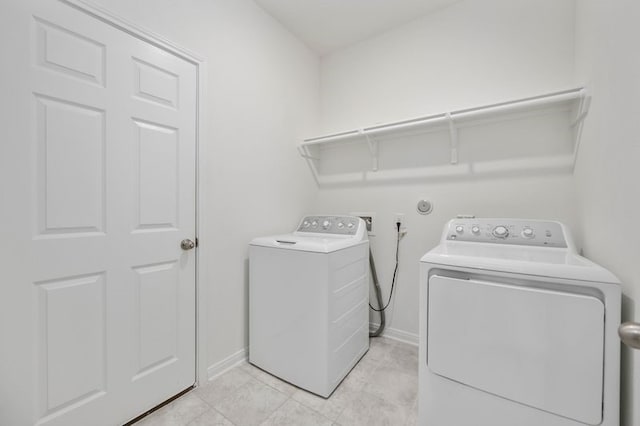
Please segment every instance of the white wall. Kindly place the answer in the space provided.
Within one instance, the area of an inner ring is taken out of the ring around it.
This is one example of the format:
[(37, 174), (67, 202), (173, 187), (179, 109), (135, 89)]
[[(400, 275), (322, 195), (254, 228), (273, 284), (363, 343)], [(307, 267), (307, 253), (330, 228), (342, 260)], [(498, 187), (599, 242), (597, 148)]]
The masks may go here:
[[(638, 52), (640, 5), (637, 1), (614, 0), (605, 2), (591, 0), (577, 2), (577, 52), (576, 61), (579, 78), (587, 81), (593, 96), (592, 106), (585, 126), (575, 175), (585, 255), (614, 272), (623, 283), (623, 320), (640, 321), (640, 308), (637, 301), (640, 296), (640, 229), (637, 225), (637, 213), (640, 209), (639, 172), (640, 148), (637, 137), (640, 132), (640, 105), (637, 100), (640, 95), (640, 58)], [(640, 424), (640, 357), (637, 351), (623, 350), (622, 363), (622, 424), (628, 426)]]
[(328, 132), (446, 111), (568, 88), (575, 84), (573, 77), (573, 24), (574, 0), (487, 0), (481, 1), (463, 0), (449, 7), (374, 38), (322, 57), (322, 128)]
[[(317, 211), (343, 213), (368, 211), (376, 213), (377, 229), (376, 234), (370, 241), (385, 301), (388, 297), (394, 264), (395, 244), (394, 213), (406, 213), (405, 222), (409, 233), (400, 242), (400, 269), (394, 300), (387, 315), (387, 325), (392, 336), (417, 343), (418, 323), (418, 302), (419, 286), (418, 261), (427, 251), (435, 246), (439, 240), (444, 223), (458, 214), (473, 214), (480, 217), (556, 218), (572, 224), (574, 214), (571, 177), (554, 175), (545, 177), (512, 177), (508, 179), (492, 178), (458, 182), (420, 183), (340, 189), (321, 190), (316, 206)], [(416, 211), (416, 204), (422, 197), (434, 201), (434, 212), (427, 216), (421, 216)], [(377, 323), (377, 316), (372, 314), (372, 321)]]
[[(540, 0), (487, 0), (481, 2), (466, 0), (377, 37), (323, 57), (321, 63), (321, 128), (326, 132), (358, 128), (373, 124), (544, 93), (577, 86), (574, 74), (574, 1)], [(371, 241), (386, 300), (392, 275), (395, 238), (393, 225), (395, 212), (405, 213), (408, 235), (401, 243), (397, 294), (388, 322), (391, 334), (411, 340), (418, 333), (418, 260), (429, 249), (437, 244), (444, 222), (458, 214), (473, 214), (486, 217), (517, 217), (559, 219), (575, 226), (574, 194), (571, 174), (541, 172), (529, 174), (516, 173), (487, 177), (471, 176), (455, 179), (429, 179), (371, 184), (338, 185), (321, 187), (315, 207), (316, 211), (341, 213), (369, 211), (377, 213), (377, 234)], [(419, 216), (415, 204), (422, 198), (429, 198), (436, 205), (430, 216)], [(500, 155), (500, 144), (487, 148)], [(520, 140), (516, 132), (514, 143)]]
[(98, 0), (105, 8), (127, 19), (203, 56), (207, 62), (206, 93), (206, 138), (202, 143), (201, 163), (206, 176), (202, 212), (205, 216), (201, 239), (201, 265), (204, 269), (208, 308), (208, 365), (214, 366), (230, 356), (244, 350), (248, 343), (247, 323), (248, 243), (255, 236), (282, 232), (295, 226), (315, 197), (316, 189), (294, 146), (301, 136), (313, 130), (318, 113), (318, 58), (250, 0), (137, 0)]

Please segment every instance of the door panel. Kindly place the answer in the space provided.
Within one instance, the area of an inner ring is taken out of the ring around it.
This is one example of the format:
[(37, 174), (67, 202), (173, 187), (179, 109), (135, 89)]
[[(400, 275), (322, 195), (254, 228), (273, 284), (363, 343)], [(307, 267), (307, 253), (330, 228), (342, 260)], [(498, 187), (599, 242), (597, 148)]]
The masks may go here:
[(38, 284), (39, 311), (41, 320), (38, 344), (40, 359), (40, 370), (46, 385), (41, 389), (42, 407), (42, 414), (51, 414), (73, 403), (81, 403), (104, 394), (106, 390), (105, 321), (105, 274), (98, 274), (77, 277), (69, 277)]
[(35, 28), (36, 34), (34, 51), (36, 55), (36, 61), (37, 65), (83, 81), (89, 82), (104, 87), (105, 65), (105, 45), (81, 34), (42, 19), (35, 17)]
[(179, 182), (178, 169), (178, 129), (133, 119), (137, 147), (136, 196), (137, 225), (136, 230), (147, 230), (176, 229), (178, 224), (178, 186)]
[(39, 235), (54, 234), (62, 236), (72, 233), (97, 232), (104, 232), (105, 206), (105, 111), (100, 109), (63, 100), (35, 95), (36, 109), (35, 125), (38, 130), (37, 144), (38, 218), (38, 231)]
[(135, 325), (138, 336), (138, 369), (132, 380), (136, 381), (142, 377), (177, 361), (178, 345), (177, 333), (178, 313), (177, 294), (179, 289), (178, 266), (175, 261), (156, 265), (134, 268), (138, 275), (136, 290), (137, 311), (138, 313)]
[(179, 89), (179, 76), (169, 71), (158, 66), (144, 61), (138, 58), (133, 58), (135, 74), (135, 96), (143, 100), (146, 100), (152, 103), (171, 108), (178, 109)]
[[(21, 315), (15, 318), (27, 340), (17, 331), (7, 345), (24, 354), (12, 367), (18, 374), (2, 374), (9, 377), (19, 397), (2, 393), (0, 415), (0, 424), (85, 425), (112, 425), (126, 422), (195, 383), (195, 252), (180, 250), (181, 239), (195, 239), (196, 65), (60, 1), (29, 0), (12, 4), (7, 12), (14, 22), (1, 22), (12, 32), (25, 37), (15, 37), (26, 57), (17, 57), (8, 77), (16, 83), (15, 107), (20, 113), (8, 139), (15, 161), (6, 167), (13, 176), (23, 176), (7, 194), (7, 202), (23, 214), (1, 226), (11, 229), (13, 247), (20, 248), (20, 268), (10, 269), (8, 293)], [(24, 388), (15, 385), (22, 378)]]

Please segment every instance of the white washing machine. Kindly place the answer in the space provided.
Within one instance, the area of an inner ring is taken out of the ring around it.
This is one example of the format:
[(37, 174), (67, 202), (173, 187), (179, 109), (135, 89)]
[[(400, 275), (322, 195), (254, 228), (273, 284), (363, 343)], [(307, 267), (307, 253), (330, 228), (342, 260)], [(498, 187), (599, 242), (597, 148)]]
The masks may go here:
[(619, 367), (620, 345), (616, 332), (620, 319), (621, 290), (618, 280), (610, 272), (577, 254), (567, 228), (558, 222), (508, 219), (454, 219), (446, 225), (439, 245), (421, 258), (420, 275), (419, 419), (422, 426), (566, 426), (589, 425), (619, 426)]
[(368, 286), (369, 282), (369, 245), (365, 222), (358, 217), (344, 216), (310, 216), (302, 219), (296, 231), (290, 234), (256, 238), (250, 244), (249, 333), (249, 361), (264, 370), (299, 387), (327, 398), (369, 348)]

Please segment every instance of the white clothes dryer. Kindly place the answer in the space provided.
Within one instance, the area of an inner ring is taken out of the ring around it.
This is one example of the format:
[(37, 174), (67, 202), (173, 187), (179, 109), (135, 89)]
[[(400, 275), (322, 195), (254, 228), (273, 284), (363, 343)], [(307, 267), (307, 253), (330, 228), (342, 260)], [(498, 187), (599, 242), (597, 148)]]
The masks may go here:
[(509, 219), (465, 219), (452, 219), (445, 227), (440, 244), (421, 259), (420, 274), (419, 417), (421, 426), (567, 426), (590, 425), (619, 426), (619, 367), (620, 345), (616, 332), (620, 321), (621, 292), (619, 282), (614, 275), (578, 254), (566, 227), (558, 222)]
[(250, 244), (249, 329), (249, 361), (264, 370), (293, 384), (323, 397), (328, 397), (369, 348), (369, 315), (368, 311), (369, 291), (369, 245), (365, 223), (361, 218), (349, 216), (310, 216), (303, 218), (295, 233), (253, 239)]

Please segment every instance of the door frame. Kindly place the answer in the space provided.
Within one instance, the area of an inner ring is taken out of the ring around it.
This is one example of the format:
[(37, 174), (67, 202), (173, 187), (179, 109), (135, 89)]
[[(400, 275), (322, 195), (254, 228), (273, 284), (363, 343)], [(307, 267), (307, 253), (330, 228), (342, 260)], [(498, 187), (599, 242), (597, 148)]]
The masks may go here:
[(206, 324), (207, 312), (205, 278), (205, 268), (201, 268), (204, 259), (202, 242), (199, 236), (205, 234), (204, 218), (207, 217), (204, 210), (203, 196), (205, 192), (203, 171), (201, 159), (206, 157), (204, 147), (206, 129), (205, 122), (205, 105), (206, 61), (202, 56), (171, 41), (156, 33), (141, 27), (87, 0), (57, 0), (62, 3), (81, 11), (121, 31), (173, 54), (190, 63), (196, 67), (197, 80), (196, 95), (196, 160), (194, 165), (196, 180), (195, 185), (196, 191), (195, 198), (196, 224), (195, 237), (198, 245), (195, 251), (196, 258), (195, 265), (195, 290), (196, 298), (195, 339), (196, 349), (195, 370), (196, 385), (208, 381), (207, 368), (207, 329)]

